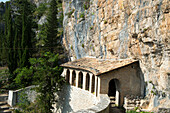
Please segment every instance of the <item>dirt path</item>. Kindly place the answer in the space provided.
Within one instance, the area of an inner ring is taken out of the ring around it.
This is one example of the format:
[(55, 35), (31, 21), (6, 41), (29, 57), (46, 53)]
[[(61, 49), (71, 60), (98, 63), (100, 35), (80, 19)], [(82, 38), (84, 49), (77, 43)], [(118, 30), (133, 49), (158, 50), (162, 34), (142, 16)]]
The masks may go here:
[(116, 107), (110, 107), (110, 112), (108, 113), (125, 113), (125, 111)]

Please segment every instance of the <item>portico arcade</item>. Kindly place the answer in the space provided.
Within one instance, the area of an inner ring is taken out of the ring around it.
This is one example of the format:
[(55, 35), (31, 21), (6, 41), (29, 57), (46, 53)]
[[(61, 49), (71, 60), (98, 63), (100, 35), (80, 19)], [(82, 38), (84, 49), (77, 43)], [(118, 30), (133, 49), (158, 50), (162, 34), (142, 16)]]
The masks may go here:
[(89, 91), (91, 93), (92, 93), (97, 96), (99, 92), (100, 87), (98, 86), (101, 86), (97, 83), (99, 83), (98, 81), (100, 80), (99, 77), (96, 76), (90, 72), (84, 71), (85, 70), (80, 70), (68, 68), (64, 68), (63, 75), (64, 73), (65, 77), (66, 80), (69, 84), (82, 89)]

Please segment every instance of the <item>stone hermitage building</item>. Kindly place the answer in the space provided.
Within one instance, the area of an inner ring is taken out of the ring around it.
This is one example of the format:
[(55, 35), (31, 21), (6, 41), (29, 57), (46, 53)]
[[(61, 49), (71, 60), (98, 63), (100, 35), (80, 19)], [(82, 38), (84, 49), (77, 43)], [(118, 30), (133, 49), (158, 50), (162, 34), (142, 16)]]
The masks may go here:
[(124, 105), (124, 97), (128, 95), (140, 96), (144, 97), (144, 78), (139, 65), (139, 61), (130, 59), (123, 60), (119, 60), (117, 61), (109, 59), (106, 60), (94, 58), (82, 58), (77, 60), (63, 64), (60, 66), (64, 67), (63, 76), (65, 76), (66, 81), (71, 85), (88, 91), (91, 93), (93, 93), (96, 97), (100, 95), (101, 94), (106, 94), (110, 97), (111, 101), (110, 100), (111, 104), (113, 98), (113, 104), (120, 106)]

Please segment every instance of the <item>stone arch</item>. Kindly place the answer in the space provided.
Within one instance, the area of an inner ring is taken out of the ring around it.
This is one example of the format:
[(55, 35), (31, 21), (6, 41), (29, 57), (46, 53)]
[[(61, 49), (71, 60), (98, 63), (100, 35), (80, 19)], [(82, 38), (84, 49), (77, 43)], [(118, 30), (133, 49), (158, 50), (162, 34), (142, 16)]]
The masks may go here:
[(92, 87), (91, 92), (92, 93), (94, 93), (95, 89), (95, 77), (96, 76), (92, 75), (92, 84), (91, 89)]
[(71, 70), (67, 69), (66, 74), (66, 82), (69, 83), (70, 77), (70, 71)]
[(85, 89), (88, 90), (89, 90), (90, 78), (90, 76), (88, 72), (86, 75), (86, 85)]
[(74, 86), (76, 86), (76, 74), (75, 70), (73, 70), (72, 75), (72, 83), (70, 83)]
[(78, 86), (80, 88), (84, 87), (83, 86), (83, 74), (84, 73), (80, 72), (79, 73)]

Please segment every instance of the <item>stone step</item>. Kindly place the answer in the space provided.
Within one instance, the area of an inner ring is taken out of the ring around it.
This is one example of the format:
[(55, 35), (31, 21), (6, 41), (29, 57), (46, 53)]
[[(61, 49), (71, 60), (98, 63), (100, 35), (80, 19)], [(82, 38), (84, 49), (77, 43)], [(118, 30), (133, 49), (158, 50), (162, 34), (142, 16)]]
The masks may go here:
[(9, 109), (7, 110), (0, 111), (0, 113), (11, 113), (13, 112)]
[(115, 107), (115, 104), (111, 103), (110, 102), (110, 107)]
[(7, 101), (8, 99), (8, 94), (0, 94), (0, 102)]
[(110, 103), (115, 103), (115, 101), (114, 100), (110, 100)]
[(109, 100), (115, 99), (115, 97), (113, 96), (108, 97), (111, 99)]
[(0, 106), (6, 105), (7, 103), (5, 100), (4, 102), (0, 102)]
[(8, 94), (6, 93), (2, 94), (0, 94), (0, 98), (2, 96), (8, 96)]
[(9, 110), (10, 108), (10, 106), (6, 104), (7, 105), (4, 105), (0, 106), (0, 110), (2, 111), (3, 110)]
[(134, 110), (135, 107), (128, 107), (125, 109), (130, 110)]

